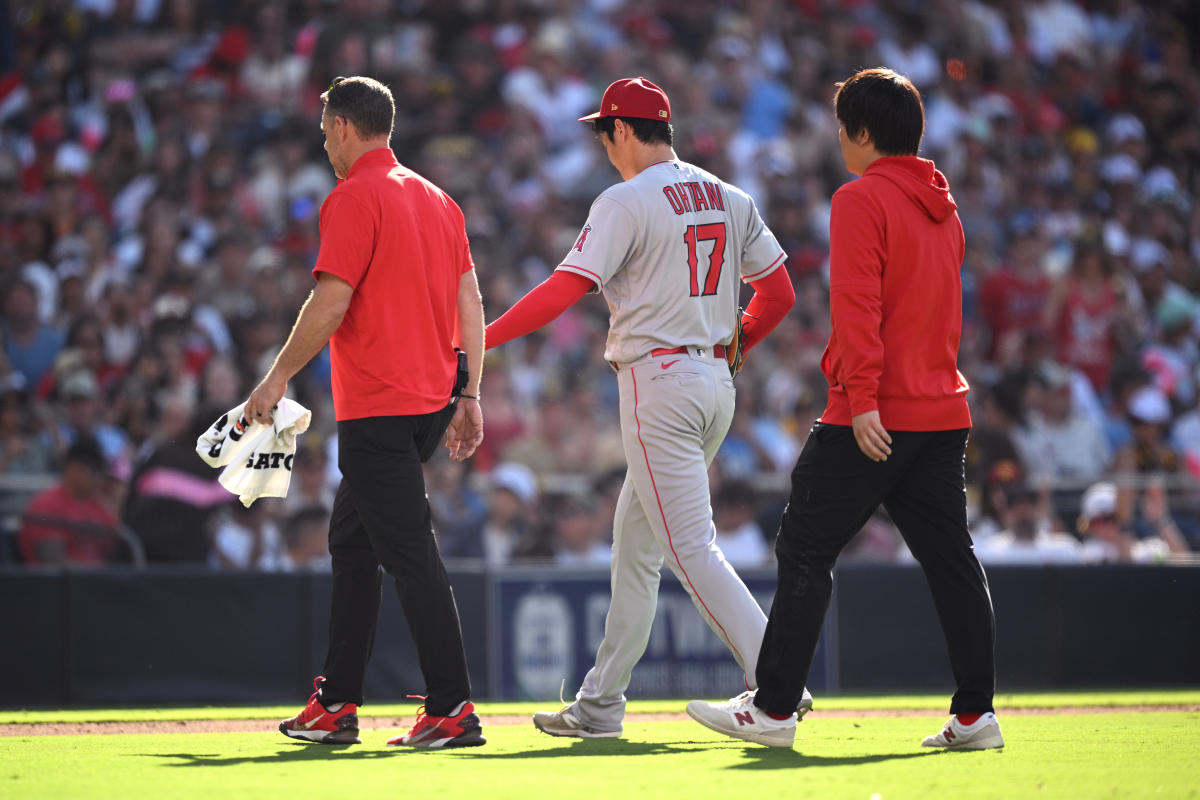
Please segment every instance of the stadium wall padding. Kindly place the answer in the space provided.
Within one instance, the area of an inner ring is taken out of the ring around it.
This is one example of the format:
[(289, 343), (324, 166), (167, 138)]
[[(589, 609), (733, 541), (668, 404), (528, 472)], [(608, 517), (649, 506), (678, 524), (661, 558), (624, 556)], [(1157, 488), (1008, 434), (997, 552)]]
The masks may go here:
[[(299, 703), (311, 690), (311, 677), (319, 673), (325, 648), (330, 576), (318, 573), (282, 574), (157, 567), (144, 570), (0, 570), (0, 616), (7, 641), (0, 659), (0, 705), (12, 707), (190, 703)], [(1200, 568), (1172, 566), (989, 568), (988, 572), (997, 614), (998, 690), (1197, 685), (1200, 679)], [(477, 697), (542, 695), (558, 670), (570, 684), (581, 676), (597, 627), (603, 620), (606, 571), (525, 568), (492, 574), (479, 567), (449, 565)], [(942, 635), (919, 567), (853, 565), (837, 569), (834, 596), (812, 688), (818, 691), (953, 691)], [(678, 584), (666, 577), (662, 606), (642, 684), (635, 669), (632, 697), (668, 681), (718, 694), (726, 672), (712, 666), (724, 656), (710, 633), (685, 624), (695, 614)], [(379, 633), (366, 684), (367, 701), (399, 701), (423, 690), (412, 644), (391, 581), (384, 580)], [(773, 570), (743, 571), (760, 601), (769, 600)], [(521, 652), (536, 671), (514, 677), (511, 663), (497, 664), (497, 652), (512, 660)], [(577, 634), (556, 638), (556, 619), (570, 620)], [(570, 654), (554, 658), (555, 639), (570, 639)], [(520, 606), (523, 591), (535, 599)]]

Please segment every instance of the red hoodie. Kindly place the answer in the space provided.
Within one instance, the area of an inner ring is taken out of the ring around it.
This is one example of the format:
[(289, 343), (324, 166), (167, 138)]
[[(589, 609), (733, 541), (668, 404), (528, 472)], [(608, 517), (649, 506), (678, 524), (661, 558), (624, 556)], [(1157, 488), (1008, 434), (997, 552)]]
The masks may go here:
[(860, 179), (842, 186), (833, 196), (830, 229), (830, 294), (832, 333), (821, 363), (830, 387), (822, 422), (850, 426), (852, 416), (878, 409), (882, 425), (889, 430), (927, 431), (965, 428), (971, 425), (967, 401), (968, 383), (957, 369), (962, 310), (960, 270), (966, 248), (962, 227), (946, 180), (931, 161), (915, 157), (883, 157), (872, 163)]

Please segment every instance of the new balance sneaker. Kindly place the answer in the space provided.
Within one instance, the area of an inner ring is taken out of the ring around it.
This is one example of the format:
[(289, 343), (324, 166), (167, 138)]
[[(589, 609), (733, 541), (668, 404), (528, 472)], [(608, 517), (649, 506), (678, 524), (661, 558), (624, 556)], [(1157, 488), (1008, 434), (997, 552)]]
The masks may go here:
[(435, 716), (424, 713), (424, 705), (419, 708), (415, 724), (411, 730), (402, 736), (388, 740), (388, 746), (407, 746), (427, 749), (478, 746), (485, 744), (486, 740), (482, 733), (480, 721), (471, 702), (463, 701), (447, 716)]
[(998, 722), (994, 713), (983, 713), (972, 725), (963, 725), (956, 716), (952, 716), (938, 734), (927, 737), (922, 741), (922, 746), (970, 750), (1000, 748), (1004, 747), (1004, 742)]
[(314, 681), (314, 691), (303, 711), (295, 717), (282, 721), (279, 726), (280, 732), (292, 738), (323, 744), (360, 744), (356, 703), (344, 703), (335, 711), (326, 708), (320, 701), (321, 684), (324, 680), (324, 676), (318, 676)]
[(586, 738), (613, 738), (620, 737), (623, 732), (623, 726), (619, 725), (615, 730), (602, 730), (589, 725), (579, 718), (572, 710), (572, 706), (568, 705), (557, 712), (538, 711), (532, 717), (534, 726), (543, 733), (554, 736), (562, 736)]
[(686, 708), (687, 713), (700, 724), (725, 735), (772, 747), (791, 747), (794, 741), (798, 717), (796, 713), (783, 720), (776, 720), (754, 705), (755, 691), (748, 691), (728, 701), (717, 703), (698, 701), (689, 702)]

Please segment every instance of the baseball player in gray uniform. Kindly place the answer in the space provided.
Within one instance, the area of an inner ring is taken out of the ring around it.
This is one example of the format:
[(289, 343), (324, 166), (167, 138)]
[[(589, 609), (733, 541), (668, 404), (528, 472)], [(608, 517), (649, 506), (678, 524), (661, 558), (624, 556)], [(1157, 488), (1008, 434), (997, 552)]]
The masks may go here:
[[(745, 318), (743, 347), (752, 347), (787, 313), (795, 297), (783, 263), (786, 255), (747, 194), (699, 168), (678, 160), (673, 149), (669, 99), (658, 86), (641, 77), (613, 82), (603, 95), (600, 111), (581, 120), (593, 124), (609, 158), (624, 179), (597, 197), (578, 239), (554, 274), (486, 328), (489, 349), (543, 326), (589, 291), (601, 290), (612, 313), (604, 358), (617, 370), (623, 445), (628, 468), (614, 516), (610, 603), (602, 645), (573, 702), (558, 712), (537, 712), (533, 723), (546, 734), (589, 738), (621, 736), (630, 673), (645, 650), (655, 614), (660, 573), (664, 561), (688, 591), (698, 611), (744, 670), (747, 688), (754, 688), (755, 667), (766, 623), (765, 615), (715, 543), (707, 470), (725, 436), (733, 416), (735, 391), (726, 351), (738, 329), (739, 280), (752, 283), (756, 293)], [(806, 695), (801, 713), (812, 706)]]

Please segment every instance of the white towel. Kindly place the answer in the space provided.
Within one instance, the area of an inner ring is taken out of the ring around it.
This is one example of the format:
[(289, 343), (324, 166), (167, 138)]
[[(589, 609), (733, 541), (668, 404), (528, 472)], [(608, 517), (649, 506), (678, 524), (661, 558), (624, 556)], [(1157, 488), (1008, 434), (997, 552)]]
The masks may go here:
[(284, 397), (273, 412), (274, 425), (247, 422), (244, 417), (245, 402), (228, 411), (197, 439), (196, 451), (207, 464), (214, 467), (225, 467), (218, 479), (219, 483), (239, 498), (247, 508), (259, 497), (285, 497), (290, 484), (297, 435), (308, 430), (312, 413), (294, 401)]

